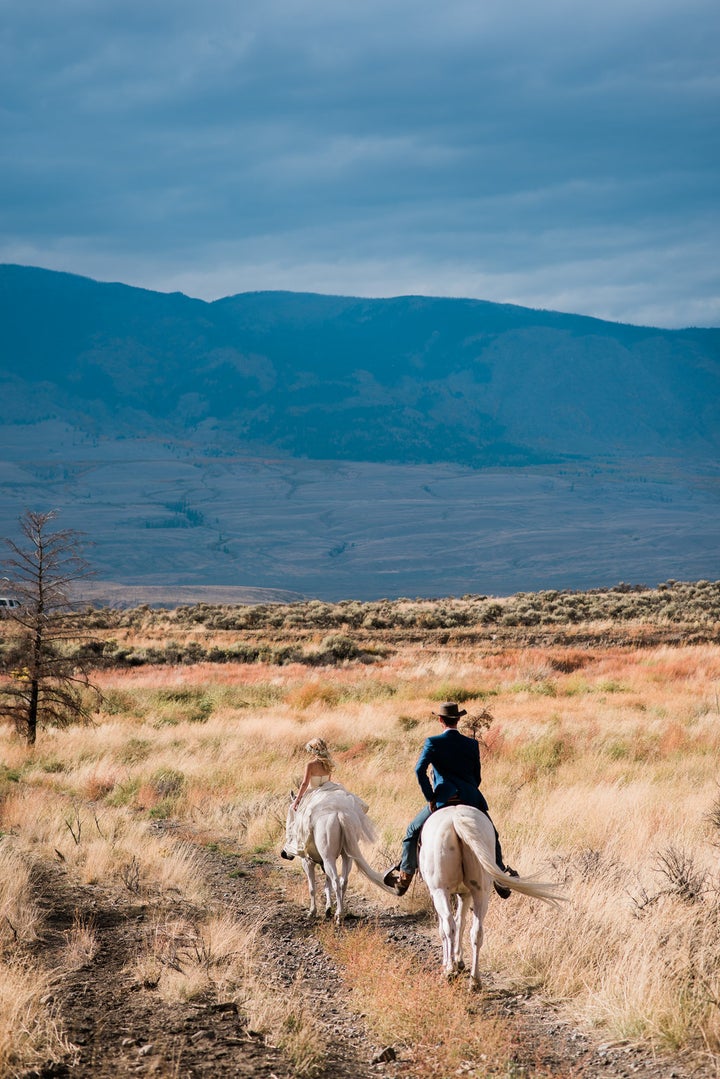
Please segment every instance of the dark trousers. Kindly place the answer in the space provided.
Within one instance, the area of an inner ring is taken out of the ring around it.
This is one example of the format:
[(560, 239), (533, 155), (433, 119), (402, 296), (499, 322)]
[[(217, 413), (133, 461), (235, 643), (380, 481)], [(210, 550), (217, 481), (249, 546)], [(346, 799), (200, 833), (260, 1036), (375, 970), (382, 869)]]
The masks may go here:
[[(405, 872), (414, 872), (418, 866), (418, 846), (421, 830), (431, 813), (430, 807), (426, 805), (409, 824), (402, 845), (402, 852), (400, 864), (400, 869)], [(495, 837), (495, 859), (499, 869), (505, 869), (499, 835), (487, 811), (483, 810), (493, 826)]]

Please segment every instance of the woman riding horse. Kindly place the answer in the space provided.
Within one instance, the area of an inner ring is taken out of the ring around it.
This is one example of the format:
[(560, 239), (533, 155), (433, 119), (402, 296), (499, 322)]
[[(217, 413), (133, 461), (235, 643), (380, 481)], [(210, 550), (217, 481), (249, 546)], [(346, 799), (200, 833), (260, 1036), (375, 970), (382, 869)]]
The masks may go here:
[(280, 853), (282, 857), (289, 860), (296, 856), (304, 857), (309, 832), (312, 806), (332, 791), (343, 791), (353, 800), (354, 808), (362, 815), (367, 814), (369, 807), (363, 800), (350, 792), (341, 784), (332, 780), (334, 763), (325, 739), (318, 737), (309, 741), (304, 748), (310, 756), (300, 788), (291, 805), (292, 837)]

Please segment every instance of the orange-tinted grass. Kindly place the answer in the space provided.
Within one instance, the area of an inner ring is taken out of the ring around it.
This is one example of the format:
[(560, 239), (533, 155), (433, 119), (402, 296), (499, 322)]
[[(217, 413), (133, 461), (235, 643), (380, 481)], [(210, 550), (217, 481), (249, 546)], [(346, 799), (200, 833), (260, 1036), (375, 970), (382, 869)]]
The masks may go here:
[(401, 1044), (400, 1059), (412, 1061), (412, 1074), (423, 1079), (442, 1079), (461, 1070), (466, 1074), (483, 1075), (498, 1073), (507, 1074), (513, 1049), (510, 1031), (497, 1019), (481, 1015), (473, 1006), (465, 978), (451, 984), (436, 970), (424, 969), (414, 957), (389, 944), (380, 930), (370, 927), (359, 927), (339, 934), (329, 927), (322, 927), (318, 933), (326, 951), (341, 966), (343, 979), (350, 989), (353, 1003), (364, 1016), (382, 1043)]

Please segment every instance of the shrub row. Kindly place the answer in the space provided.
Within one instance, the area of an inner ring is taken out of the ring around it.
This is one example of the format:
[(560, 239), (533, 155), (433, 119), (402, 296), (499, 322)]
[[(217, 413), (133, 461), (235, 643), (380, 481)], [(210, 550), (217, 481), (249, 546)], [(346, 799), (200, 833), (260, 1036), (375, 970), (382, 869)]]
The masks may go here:
[(280, 645), (276, 646), (238, 642), (227, 648), (214, 646), (206, 648), (194, 641), (184, 645), (173, 643), (160, 647), (129, 648), (116, 646), (115, 642), (98, 643), (79, 649), (80, 653), (86, 657), (90, 646), (96, 665), (116, 668), (155, 665), (195, 664), (200, 662), (221, 663), (233, 662), (242, 663), (266, 662), (275, 665), (298, 663), (310, 666), (336, 665), (350, 660), (368, 664), (374, 662), (379, 653), (365, 651), (349, 638), (341, 635), (332, 635), (325, 638), (317, 649), (307, 651), (298, 646), (290, 645)]
[(202, 603), (166, 611), (143, 606), (129, 610), (88, 608), (85, 616), (88, 629), (132, 627), (138, 629), (169, 622), (185, 628), (199, 624), (209, 629), (237, 631), (338, 630), (346, 633), (353, 630), (444, 629), (502, 626), (547, 626), (574, 625), (585, 622), (640, 622), (662, 625), (708, 625), (720, 622), (720, 581), (679, 582), (671, 580), (654, 588), (622, 583), (610, 588), (585, 591), (553, 590), (516, 594), (503, 600), (481, 595), (432, 599), (325, 602), (318, 600), (289, 604), (261, 604), (249, 606), (228, 606)]

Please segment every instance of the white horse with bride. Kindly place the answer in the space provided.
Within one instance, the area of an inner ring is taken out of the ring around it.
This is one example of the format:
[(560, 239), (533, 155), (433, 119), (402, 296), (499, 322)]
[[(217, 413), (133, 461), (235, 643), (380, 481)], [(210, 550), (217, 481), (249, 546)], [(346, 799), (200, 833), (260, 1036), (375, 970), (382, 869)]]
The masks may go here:
[(564, 897), (559, 894), (555, 885), (517, 876), (511, 876), (500, 870), (495, 861), (495, 832), (488, 816), (475, 807), (460, 805), (445, 807), (434, 812), (423, 825), (419, 855), (419, 869), (432, 897), (439, 921), (439, 931), (443, 949), (443, 968), (446, 975), (453, 976), (464, 969), (463, 938), (468, 909), (472, 905), (473, 917), (471, 931), (472, 960), (470, 974), (471, 988), (479, 985), (479, 954), (483, 939), (483, 923), (494, 882), (557, 907)]
[[(335, 919), (338, 924), (342, 921), (345, 911), (345, 896), (349, 875), (354, 862), (365, 876), (385, 892), (394, 895), (394, 891), (383, 883), (382, 876), (369, 865), (360, 848), (361, 841), (374, 842), (375, 830), (367, 814), (367, 805), (339, 783), (327, 779), (305, 795), (297, 811), (289, 807), (286, 821), (286, 841), (282, 853), (285, 858), (300, 857), (308, 882), (310, 897), (309, 917), (317, 915), (315, 870), (318, 864), (325, 873), (326, 919), (332, 916), (333, 899), (335, 904)], [(338, 858), (341, 862), (340, 873), (337, 867)]]

